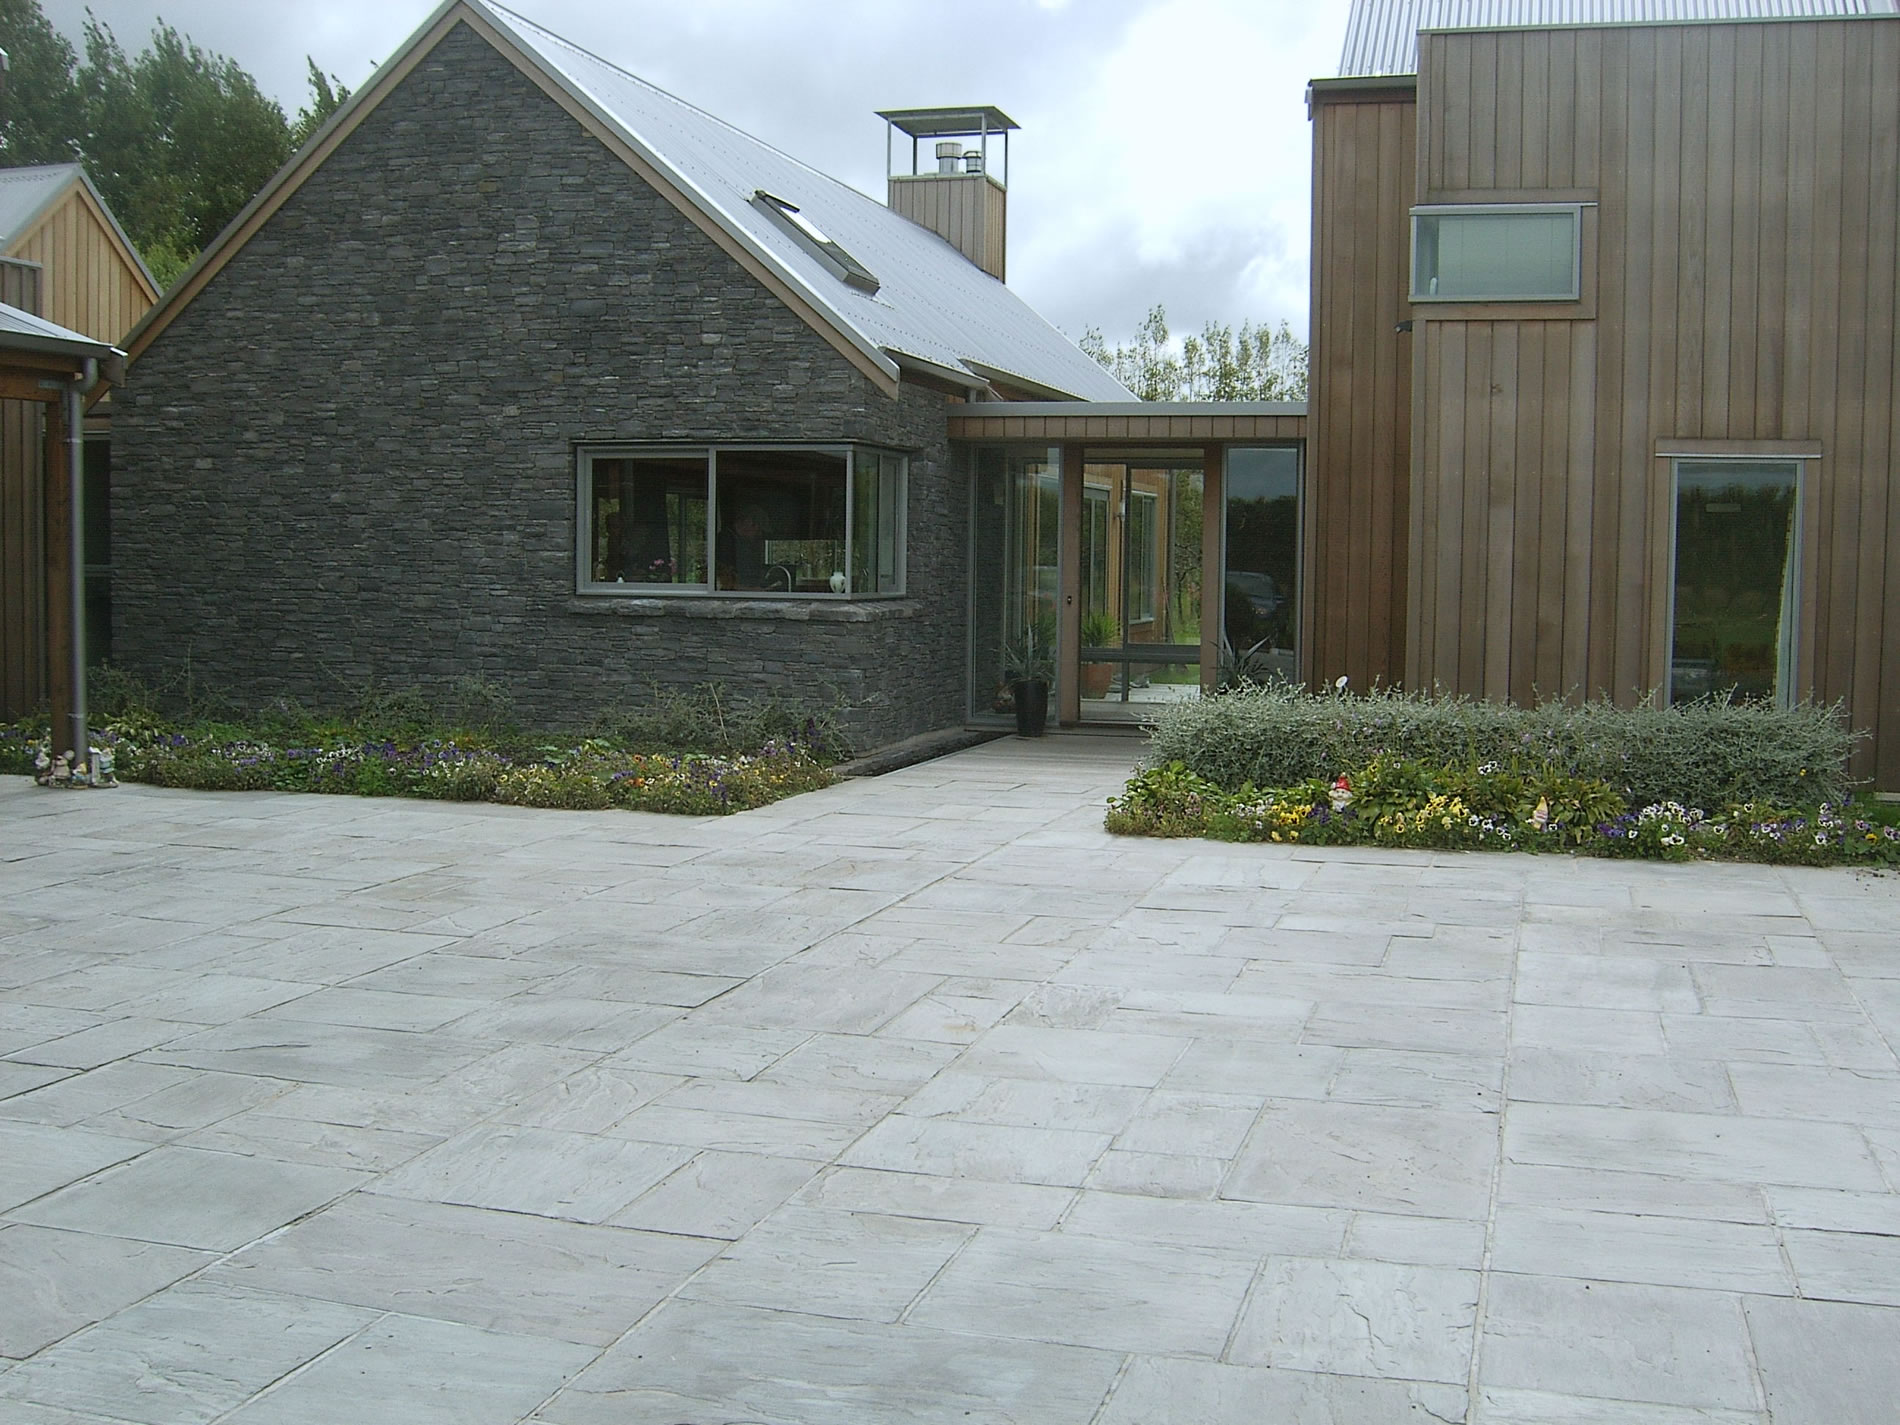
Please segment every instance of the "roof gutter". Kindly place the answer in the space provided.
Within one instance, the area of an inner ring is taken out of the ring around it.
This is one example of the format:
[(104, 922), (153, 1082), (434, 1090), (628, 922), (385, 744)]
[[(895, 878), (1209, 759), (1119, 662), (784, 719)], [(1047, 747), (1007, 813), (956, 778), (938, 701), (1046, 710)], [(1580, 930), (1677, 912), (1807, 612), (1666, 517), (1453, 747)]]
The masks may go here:
[(882, 354), (902, 372), (953, 385), (973, 394), (978, 393), (993, 394), (989, 383), (984, 377), (962, 366), (949, 366), (893, 348), (882, 348)]

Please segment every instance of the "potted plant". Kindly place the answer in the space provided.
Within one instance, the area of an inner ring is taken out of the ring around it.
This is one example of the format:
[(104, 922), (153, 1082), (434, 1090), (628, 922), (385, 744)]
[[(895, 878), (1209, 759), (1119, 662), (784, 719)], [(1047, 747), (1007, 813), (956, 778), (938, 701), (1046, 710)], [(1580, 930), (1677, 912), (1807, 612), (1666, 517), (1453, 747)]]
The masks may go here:
[[(1120, 642), (1118, 622), (1107, 612), (1095, 612), (1086, 615), (1081, 621), (1080, 640), (1084, 649), (1114, 646)], [(1104, 662), (1084, 662), (1081, 669), (1081, 691), (1084, 698), (1103, 699), (1107, 694), (1114, 675), (1116, 665)]]
[(1039, 631), (1031, 627), (1020, 642), (1005, 646), (1001, 678), (1010, 687), (1014, 705), (1018, 734), (1024, 736), (1042, 736), (1046, 725), (1049, 689), (1054, 675), (1053, 660)]

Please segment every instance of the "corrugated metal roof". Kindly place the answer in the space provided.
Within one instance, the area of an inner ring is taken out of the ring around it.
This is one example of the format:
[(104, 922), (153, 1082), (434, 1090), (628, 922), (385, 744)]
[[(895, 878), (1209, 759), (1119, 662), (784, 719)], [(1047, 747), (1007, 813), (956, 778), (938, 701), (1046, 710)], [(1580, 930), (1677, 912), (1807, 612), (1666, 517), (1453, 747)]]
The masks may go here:
[(118, 353), (116, 348), (7, 304), (0, 302), (0, 348), (83, 357), (104, 358)]
[[(467, 0), (662, 170), (713, 219), (801, 289), (848, 334), (901, 364), (905, 357), (970, 375), (973, 386), (982, 382), (977, 366), (1022, 378), (1026, 383), (1088, 399), (1129, 400), (1127, 389), (1000, 282), (988, 276), (942, 239), (864, 194), (497, 5)], [(797, 206), (801, 214), (878, 278), (875, 295), (849, 286), (783, 224), (773, 221), (752, 200), (762, 190)]]
[(1584, 25), (1855, 17), (1900, 13), (1900, 0), (1353, 0), (1340, 68), (1341, 78), (1415, 74), (1417, 70), (1417, 35), (1422, 30), (1545, 27)]
[(10, 246), (82, 171), (78, 164), (60, 164), (0, 170), (0, 248)]

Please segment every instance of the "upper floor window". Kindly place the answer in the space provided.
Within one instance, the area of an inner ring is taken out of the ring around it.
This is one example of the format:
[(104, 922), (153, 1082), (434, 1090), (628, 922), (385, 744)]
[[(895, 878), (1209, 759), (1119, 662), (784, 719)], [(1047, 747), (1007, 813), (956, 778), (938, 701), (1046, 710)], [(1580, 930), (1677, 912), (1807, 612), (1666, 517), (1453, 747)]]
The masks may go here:
[(800, 448), (723, 446), (678, 449), (596, 448), (579, 451), (581, 588), (584, 592), (856, 596), (902, 593), (907, 459), (898, 453), (860, 447)]
[(1431, 205), (1412, 209), (1412, 302), (1572, 301), (1581, 297), (1581, 210), (1578, 204)]

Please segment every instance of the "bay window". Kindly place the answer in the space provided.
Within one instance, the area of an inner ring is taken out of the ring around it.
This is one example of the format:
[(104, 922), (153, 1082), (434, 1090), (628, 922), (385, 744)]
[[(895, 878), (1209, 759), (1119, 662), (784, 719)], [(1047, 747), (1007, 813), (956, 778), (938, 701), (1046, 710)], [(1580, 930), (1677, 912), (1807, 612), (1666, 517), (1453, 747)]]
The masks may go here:
[(869, 447), (720, 446), (665, 449), (586, 447), (578, 455), (580, 551), (578, 586), (583, 593), (610, 593), (841, 597), (902, 593), (907, 458)]

